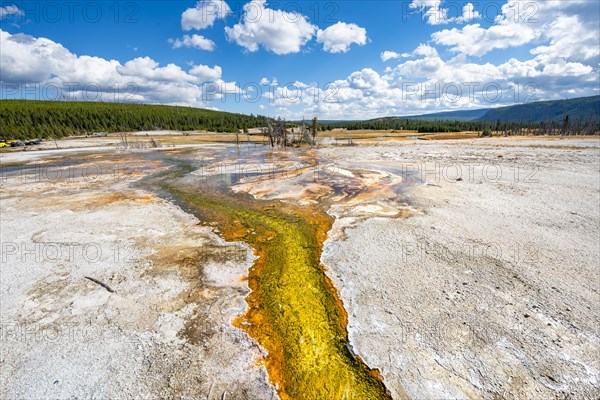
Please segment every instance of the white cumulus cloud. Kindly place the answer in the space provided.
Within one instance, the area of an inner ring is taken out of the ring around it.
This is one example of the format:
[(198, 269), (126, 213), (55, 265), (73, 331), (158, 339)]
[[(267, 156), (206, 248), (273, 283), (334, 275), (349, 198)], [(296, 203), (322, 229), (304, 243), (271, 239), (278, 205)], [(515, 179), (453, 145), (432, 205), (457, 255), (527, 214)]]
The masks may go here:
[(381, 53), (380, 57), (383, 62), (386, 62), (392, 59), (396, 59), (401, 58), (401, 54), (398, 53), (393, 51), (385, 51)]
[(260, 46), (276, 54), (281, 55), (293, 53), (298, 53), (301, 49), (315, 34), (317, 27), (311, 24), (303, 14), (267, 8), (266, 0), (255, 0), (243, 6), (244, 15), (241, 22), (233, 26), (224, 28), (229, 41), (234, 42), (251, 52), (257, 52)]
[(189, 70), (189, 74), (194, 76), (198, 78), (201, 82), (210, 81), (216, 81), (222, 78), (222, 69), (220, 66), (216, 65), (212, 68), (206, 65), (198, 65), (193, 67)]
[(11, 15), (21, 16), (24, 15), (23, 11), (19, 9), (16, 5), (9, 5), (4, 7), (0, 7), (0, 19), (2, 19)]
[(451, 20), (450, 22), (459, 22), (457, 23), (469, 22), (475, 19), (477, 19), (481, 17), (480, 12), (476, 11), (474, 6), (472, 3), (468, 3), (463, 7), (462, 16), (458, 17), (456, 17), (453, 21)]
[(231, 13), (231, 9), (225, 1), (221, 0), (201, 0), (196, 3), (195, 8), (189, 8), (184, 11), (181, 16), (181, 23), (182, 27), (186, 32), (193, 29), (200, 30), (213, 26), (217, 19), (224, 19), (227, 15)]
[(534, 55), (544, 53), (548, 56), (557, 57), (575, 57), (580, 54), (580, 59), (588, 59), (592, 57), (597, 57), (600, 38), (600, 31), (598, 27), (598, 10), (597, 3), (584, 0), (555, 1), (524, 3), (519, 0), (509, 0), (501, 8), (501, 13), (495, 20), (493, 25), (488, 28), (484, 28), (479, 24), (471, 24), (460, 28), (447, 29), (431, 34), (434, 43), (450, 47), (450, 51), (470, 56), (482, 56), (496, 49), (506, 49), (532, 43), (551, 42), (551, 46), (540, 46), (535, 50)]
[(406, 58), (410, 57), (414, 54), (410, 53), (398, 53), (394, 51), (385, 51), (380, 54), (381, 61), (386, 62), (393, 59)]
[(585, 61), (596, 62), (600, 53), (600, 28), (594, 29), (583, 21), (579, 15), (563, 15), (557, 17), (550, 25), (545, 35), (549, 39), (550, 43), (546, 46), (539, 46), (531, 50), (531, 53), (545, 59), (561, 58), (579, 61)]
[(269, 86), (278, 86), (279, 84), (279, 83), (276, 77), (271, 80), (265, 77), (264, 77), (259, 81), (260, 85)]
[(194, 34), (192, 35), (184, 35), (182, 39), (169, 39), (169, 43), (171, 43), (172, 47), (176, 49), (178, 48), (187, 47), (195, 48), (208, 51), (213, 51), (216, 46), (212, 40), (208, 39), (200, 35)]
[(0, 60), (0, 81), (12, 87), (36, 84), (41, 88), (50, 87), (56, 88), (69, 98), (83, 100), (124, 101), (160, 104), (170, 104), (204, 106), (206, 102), (223, 96), (236, 88), (237, 84), (221, 80), (222, 70), (218, 65), (211, 67), (204, 65), (192, 66), (187, 72), (174, 63), (163, 65), (149, 57), (138, 57), (124, 63), (88, 55), (77, 56), (59, 43), (43, 37), (38, 38), (22, 34), (11, 34), (0, 29), (0, 46), (2, 53)]
[(482, 27), (478, 24), (464, 26), (461, 30), (456, 28), (435, 32), (432, 36), (435, 43), (451, 47), (451, 51), (474, 56), (481, 56), (495, 49), (503, 49), (523, 45), (530, 42), (536, 38), (534, 30), (529, 27), (525, 27), (521, 29), (511, 25), (502, 24), (493, 26), (487, 29)]
[(481, 17), (480, 13), (476, 11), (474, 5), (470, 3), (465, 4), (460, 10), (458, 2), (444, 2), (444, 0), (414, 0), (410, 3), (409, 8), (414, 9), (418, 12), (422, 13), (422, 19), (431, 25), (439, 25), (453, 23), (465, 23)]
[(318, 30), (317, 35), (317, 42), (322, 43), (325, 51), (333, 53), (347, 52), (351, 44), (364, 45), (367, 43), (367, 33), (365, 29), (355, 24), (349, 24), (342, 22), (338, 22), (324, 30)]

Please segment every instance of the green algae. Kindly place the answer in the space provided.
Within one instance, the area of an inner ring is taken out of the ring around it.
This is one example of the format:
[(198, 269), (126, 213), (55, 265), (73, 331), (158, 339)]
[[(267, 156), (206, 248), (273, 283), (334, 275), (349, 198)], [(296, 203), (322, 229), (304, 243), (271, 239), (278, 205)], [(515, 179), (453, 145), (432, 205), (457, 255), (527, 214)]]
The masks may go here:
[(391, 398), (375, 370), (371, 370), (351, 353), (346, 332), (347, 318), (345, 311), (320, 263), (322, 244), (331, 225), (331, 218), (322, 211), (305, 209), (278, 202), (256, 201), (250, 197), (209, 191), (199, 191), (164, 184), (160, 186), (203, 220), (217, 224), (226, 240), (240, 240), (248, 243), (259, 257), (250, 270), (248, 280), (252, 293), (247, 297), (248, 311), (235, 322), (260, 344), (269, 353), (264, 361), (271, 381), (276, 387), (281, 399), (387, 399)]

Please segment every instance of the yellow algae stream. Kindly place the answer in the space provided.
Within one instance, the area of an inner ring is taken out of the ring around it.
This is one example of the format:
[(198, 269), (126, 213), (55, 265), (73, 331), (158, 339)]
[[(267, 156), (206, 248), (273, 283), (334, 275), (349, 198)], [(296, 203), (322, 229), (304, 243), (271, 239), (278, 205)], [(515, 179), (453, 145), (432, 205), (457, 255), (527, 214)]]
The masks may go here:
[(371, 370), (350, 351), (346, 330), (347, 318), (344, 308), (320, 263), (322, 245), (333, 221), (324, 211), (299, 207), (277, 201), (260, 201), (247, 196), (208, 190), (201, 190), (164, 183), (160, 186), (203, 220), (217, 224), (226, 240), (243, 241), (250, 245), (258, 257), (249, 272), (248, 281), (252, 293), (247, 297), (248, 309), (234, 324), (244, 330), (262, 346), (268, 354), (264, 361), (271, 381), (282, 399), (313, 399), (324, 400), (347, 399), (391, 399), (376, 370)]

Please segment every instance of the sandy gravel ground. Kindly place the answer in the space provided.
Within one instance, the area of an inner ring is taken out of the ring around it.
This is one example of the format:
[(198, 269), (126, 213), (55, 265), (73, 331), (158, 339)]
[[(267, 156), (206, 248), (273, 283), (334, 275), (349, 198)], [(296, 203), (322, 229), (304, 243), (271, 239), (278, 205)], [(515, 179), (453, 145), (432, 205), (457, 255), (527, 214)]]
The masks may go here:
[(558, 398), (595, 399), (600, 396), (599, 368), (600, 278), (600, 144), (598, 140), (520, 140), (496, 139), (454, 142), (419, 142), (388, 147), (323, 149), (322, 156), (358, 166), (377, 161), (406, 166), (406, 178), (417, 178), (428, 183), (409, 188), (405, 194), (412, 209), (409, 219), (371, 219), (340, 218), (336, 221), (332, 236), (336, 249), (330, 257), (325, 250), (324, 260), (350, 314), (349, 331), (355, 349), (371, 367), (380, 368), (388, 386), (395, 394), (400, 384), (413, 399), (469, 398), (548, 399)]
[[(231, 320), (244, 311), (248, 288), (243, 280), (252, 259), (249, 249), (243, 244), (225, 244), (207, 228), (198, 226), (198, 221), (175, 206), (144, 191), (129, 186), (155, 167), (122, 155), (118, 165), (99, 156), (89, 162), (93, 175), (46, 172), (5, 174), (2, 181), (0, 239), (3, 250), (0, 279), (1, 313), (0, 399), (40, 399), (95, 398), (99, 399), (216, 398), (271, 398), (274, 392), (268, 381), (265, 369), (257, 363), (263, 353), (246, 334), (231, 325)], [(85, 278), (91, 277), (107, 285), (114, 293)], [(107, 172), (101, 175), (95, 172), (98, 167)]]

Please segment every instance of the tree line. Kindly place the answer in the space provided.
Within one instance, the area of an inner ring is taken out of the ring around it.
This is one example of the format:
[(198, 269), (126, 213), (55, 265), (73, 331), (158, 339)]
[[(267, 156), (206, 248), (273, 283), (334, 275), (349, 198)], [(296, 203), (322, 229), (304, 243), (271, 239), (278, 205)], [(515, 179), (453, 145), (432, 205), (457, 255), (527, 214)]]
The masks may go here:
[[(241, 130), (245, 132), (250, 128), (265, 127), (277, 125), (275, 120), (262, 116), (246, 115), (188, 107), (113, 103), (40, 101), (24, 100), (0, 100), (0, 140), (62, 137), (100, 132), (122, 132), (164, 130), (176, 130), (180, 131), (203, 130), (218, 132), (237, 132)], [(529, 135), (533, 134), (554, 135), (596, 135), (600, 133), (600, 124), (597, 115), (584, 116), (580, 114), (573, 117), (566, 115), (562, 121), (552, 120), (539, 122), (463, 121), (440, 120), (436, 121), (388, 117), (362, 121), (331, 123), (317, 128), (321, 130), (329, 130), (333, 128), (345, 128), (349, 130), (405, 130), (425, 133), (462, 132), (466, 131), (488, 133), (493, 131), (507, 135)]]
[(218, 132), (236, 132), (250, 128), (267, 126), (268, 118), (264, 116), (244, 115), (189, 107), (89, 102), (71, 102), (16, 100), (0, 100), (0, 139), (26, 139), (42, 137), (61, 137), (99, 132), (126, 132), (152, 130), (177, 130), (181, 131), (202, 130)]
[(349, 130), (409, 130), (421, 132), (449, 132), (476, 131), (481, 129), (482, 124), (477, 122), (453, 121), (428, 121), (413, 119), (406, 119), (395, 117), (388, 117), (371, 120), (350, 122), (335, 126), (337, 127), (344, 127)]
[(521, 122), (503, 122), (499, 120), (495, 122), (483, 121), (429, 121), (414, 119), (406, 119), (395, 117), (388, 117), (365, 121), (359, 121), (335, 124), (335, 127), (344, 128), (351, 130), (401, 130), (416, 131), (420, 133), (468, 132), (489, 132), (494, 131), (508, 136), (515, 135), (600, 135), (600, 124), (597, 118), (591, 117), (585, 118), (581, 116), (573, 120), (568, 114), (563, 121)]

